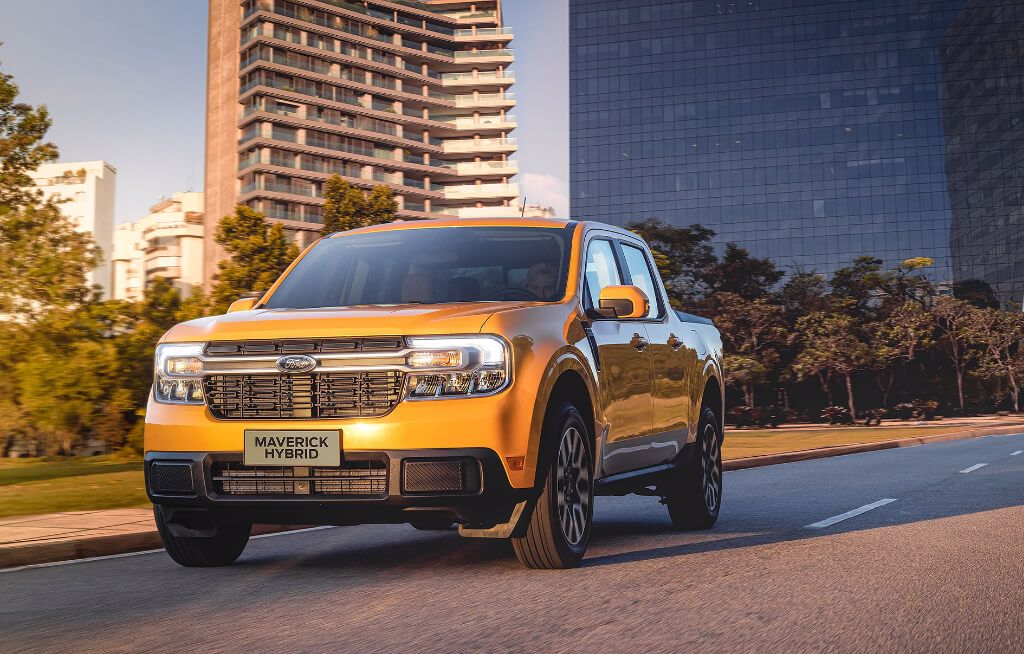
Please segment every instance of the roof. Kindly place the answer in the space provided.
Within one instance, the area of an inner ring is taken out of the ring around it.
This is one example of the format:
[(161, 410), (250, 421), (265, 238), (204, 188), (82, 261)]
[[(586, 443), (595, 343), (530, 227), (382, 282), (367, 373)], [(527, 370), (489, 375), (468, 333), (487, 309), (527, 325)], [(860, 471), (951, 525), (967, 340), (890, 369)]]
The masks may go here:
[(577, 221), (545, 218), (516, 218), (459, 218), (394, 222), (342, 232), (333, 233), (329, 237), (336, 237), (352, 233), (361, 233), (383, 231), (398, 231), (415, 229), (449, 227), (524, 227), (563, 228), (576, 224)]

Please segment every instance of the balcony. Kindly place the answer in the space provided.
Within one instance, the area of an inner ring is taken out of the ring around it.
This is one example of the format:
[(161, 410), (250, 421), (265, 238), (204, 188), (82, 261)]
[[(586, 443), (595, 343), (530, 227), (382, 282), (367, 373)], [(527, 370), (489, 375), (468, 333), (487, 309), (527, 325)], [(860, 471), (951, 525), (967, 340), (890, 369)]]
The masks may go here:
[(473, 207), (451, 208), (436, 209), (434, 212), (458, 218), (516, 218), (520, 217), (520, 210), (516, 207), (495, 206), (493, 207)]
[(512, 138), (496, 138), (492, 139), (470, 139), (445, 141), (442, 151), (445, 153), (460, 153), (513, 152), (517, 149), (516, 139)]
[(454, 51), (454, 58), (457, 63), (512, 63), (514, 59), (514, 51), (510, 49), (487, 49), (489, 50), (465, 51)]
[(464, 162), (446, 163), (442, 166), (450, 171), (453, 175), (472, 177), (497, 176), (513, 176), (519, 173), (518, 162), (514, 161), (485, 161), (483, 162)]
[(512, 28), (508, 27), (500, 27), (496, 28), (460, 29), (454, 30), (454, 37), (457, 42), (476, 42), (511, 41), (514, 37)]
[(448, 186), (444, 187), (443, 191), (445, 200), (471, 200), (494, 199), (510, 199), (519, 197), (518, 184), (483, 184)]
[(446, 87), (467, 86), (505, 86), (515, 84), (515, 75), (510, 71), (488, 71), (475, 74), (471, 72), (447, 73), (441, 75), (442, 86)]
[(511, 130), (517, 126), (517, 116), (509, 114), (503, 118), (499, 115), (488, 115), (476, 117), (468, 116), (444, 119), (439, 119), (444, 123), (448, 124), (451, 128), (459, 130), (490, 130), (494, 129)]
[(515, 106), (515, 97), (513, 93), (499, 93), (485, 94), (484, 93), (473, 95), (460, 95), (455, 97), (455, 106), (461, 108), (509, 108)]

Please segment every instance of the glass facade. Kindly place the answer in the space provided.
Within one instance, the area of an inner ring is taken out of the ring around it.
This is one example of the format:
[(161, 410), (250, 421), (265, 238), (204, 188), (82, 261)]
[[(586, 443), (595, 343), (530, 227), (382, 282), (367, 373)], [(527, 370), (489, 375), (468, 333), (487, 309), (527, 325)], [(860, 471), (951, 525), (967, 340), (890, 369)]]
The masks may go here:
[(812, 0), (570, 0), (571, 129), (571, 199), (573, 217), (619, 224), (652, 216), (680, 226), (699, 223), (716, 230), (720, 242), (734, 242), (788, 270), (802, 269), (828, 273), (866, 253), (892, 263), (924, 255), (936, 260), (931, 272), (936, 281), (981, 277), (997, 288), (1002, 299), (1020, 301), (1024, 295), (1022, 179), (1024, 136), (1021, 86), (1024, 36), (1022, 0)]

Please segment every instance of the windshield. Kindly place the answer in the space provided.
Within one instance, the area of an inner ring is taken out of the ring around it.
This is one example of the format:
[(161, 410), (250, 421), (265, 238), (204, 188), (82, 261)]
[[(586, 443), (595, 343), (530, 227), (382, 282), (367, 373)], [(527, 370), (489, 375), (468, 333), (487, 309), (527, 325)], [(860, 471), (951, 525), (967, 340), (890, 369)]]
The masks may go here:
[(571, 226), (564, 228), (514, 227), (453, 227), (409, 229), (348, 235), (322, 240), (303, 257), (265, 304), (267, 308), (310, 308), (382, 304), (423, 304), (515, 300), (553, 302), (564, 297), (572, 230)]

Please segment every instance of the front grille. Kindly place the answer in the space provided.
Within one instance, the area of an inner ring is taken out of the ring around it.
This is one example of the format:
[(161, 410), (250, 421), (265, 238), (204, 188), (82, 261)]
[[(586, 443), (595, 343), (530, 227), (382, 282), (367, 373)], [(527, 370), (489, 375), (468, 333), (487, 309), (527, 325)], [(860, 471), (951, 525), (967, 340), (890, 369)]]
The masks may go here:
[(215, 462), (212, 471), (215, 492), (236, 496), (271, 495), (341, 495), (367, 497), (385, 496), (387, 491), (387, 469), (384, 461), (346, 461), (339, 468), (309, 467), (254, 467), (235, 462)]
[(274, 374), (242, 375), (212, 375), (204, 378), (204, 390), (207, 404), (215, 418), (226, 420), (249, 419), (294, 419), (376, 417), (389, 413), (399, 401), (405, 374), (399, 371), (362, 371), (358, 372), (317, 373), (302, 375)]

